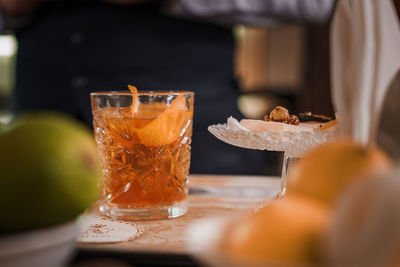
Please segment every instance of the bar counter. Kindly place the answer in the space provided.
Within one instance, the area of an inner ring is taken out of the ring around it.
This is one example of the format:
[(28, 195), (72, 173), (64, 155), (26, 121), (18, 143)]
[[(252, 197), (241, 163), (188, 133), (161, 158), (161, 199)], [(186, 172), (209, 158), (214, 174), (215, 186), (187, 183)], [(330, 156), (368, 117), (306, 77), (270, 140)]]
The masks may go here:
[(100, 258), (117, 260), (132, 266), (198, 266), (198, 264), (192, 257), (188, 247), (188, 238), (187, 231), (189, 227), (200, 220), (204, 220), (237, 215), (261, 205), (277, 195), (281, 186), (279, 177), (223, 175), (200, 175), (192, 174), (189, 179), (189, 188), (188, 211), (185, 215), (174, 219), (139, 221), (134, 222), (143, 226), (145, 230), (141, 236), (131, 241), (108, 244), (79, 244), (77, 255), (72, 266)]

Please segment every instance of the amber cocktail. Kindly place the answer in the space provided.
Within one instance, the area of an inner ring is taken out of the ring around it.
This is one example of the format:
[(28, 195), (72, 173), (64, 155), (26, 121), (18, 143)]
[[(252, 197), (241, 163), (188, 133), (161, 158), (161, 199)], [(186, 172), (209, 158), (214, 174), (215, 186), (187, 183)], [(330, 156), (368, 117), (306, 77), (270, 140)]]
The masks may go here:
[(188, 191), (187, 187), (190, 162), (190, 158), (194, 92), (144, 92), (136, 93), (114, 92), (100, 92), (91, 94), (94, 131), (103, 168), (102, 189), (100, 199), (101, 204), (100, 209), (102, 213), (111, 217), (130, 219), (144, 219), (171, 218), (183, 215), (187, 211), (186, 202)]

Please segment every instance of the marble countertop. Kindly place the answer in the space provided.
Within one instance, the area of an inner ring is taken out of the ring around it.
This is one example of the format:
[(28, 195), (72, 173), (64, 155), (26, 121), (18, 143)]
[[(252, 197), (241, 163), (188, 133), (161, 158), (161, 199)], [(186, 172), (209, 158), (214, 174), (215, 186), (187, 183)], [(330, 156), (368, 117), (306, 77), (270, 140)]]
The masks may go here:
[(188, 247), (188, 237), (187, 232), (189, 227), (201, 220), (212, 219), (218, 217), (237, 216), (244, 212), (248, 211), (262, 205), (272, 198), (276, 196), (280, 188), (280, 179), (276, 177), (246, 176), (226, 175), (198, 175), (192, 174), (189, 180), (189, 192), (188, 211), (184, 216), (172, 219), (141, 221), (134, 222), (141, 225), (145, 228), (144, 233), (139, 237), (131, 241), (109, 244), (78, 244), (79, 249), (90, 250), (114, 251), (123, 252), (177, 254), (190, 254)]

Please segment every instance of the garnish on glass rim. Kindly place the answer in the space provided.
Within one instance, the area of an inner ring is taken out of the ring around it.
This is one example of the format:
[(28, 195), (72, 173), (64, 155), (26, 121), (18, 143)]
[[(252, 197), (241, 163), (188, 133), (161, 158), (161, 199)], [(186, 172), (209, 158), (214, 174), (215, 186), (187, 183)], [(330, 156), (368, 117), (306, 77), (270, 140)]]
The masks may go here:
[(133, 95), (132, 97), (132, 101), (131, 108), (132, 114), (136, 114), (135, 113), (137, 110), (137, 106), (136, 104), (138, 96), (137, 93), (138, 93), (138, 89), (134, 86), (127, 84), (128, 88)]
[(127, 84), (128, 88), (132, 94), (137, 94), (138, 93), (138, 89), (134, 86), (128, 84), (128, 86)]

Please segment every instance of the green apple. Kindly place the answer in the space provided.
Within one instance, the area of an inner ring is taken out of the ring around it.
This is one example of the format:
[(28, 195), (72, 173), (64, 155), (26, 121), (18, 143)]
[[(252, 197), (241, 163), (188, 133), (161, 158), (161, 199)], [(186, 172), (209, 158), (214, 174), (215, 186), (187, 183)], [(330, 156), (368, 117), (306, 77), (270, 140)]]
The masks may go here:
[(98, 198), (98, 183), (101, 176), (101, 171), (94, 138), (86, 126), (82, 123), (66, 115), (52, 112), (36, 112), (23, 115), (17, 118), (11, 127), (0, 136), (0, 202), (2, 206), (2, 217), (0, 221), (0, 232), (5, 233), (32, 229), (59, 224), (73, 220), (93, 203)]

